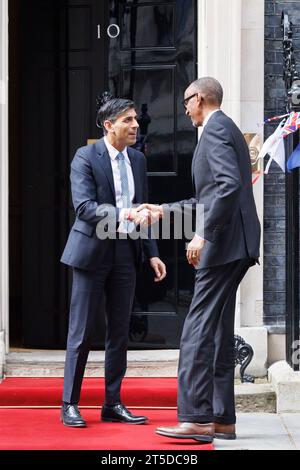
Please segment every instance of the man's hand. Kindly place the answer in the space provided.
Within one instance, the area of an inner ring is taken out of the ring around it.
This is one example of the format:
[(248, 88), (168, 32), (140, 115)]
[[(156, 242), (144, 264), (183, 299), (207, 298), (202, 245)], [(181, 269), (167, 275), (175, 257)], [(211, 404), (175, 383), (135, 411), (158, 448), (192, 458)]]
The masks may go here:
[(137, 207), (136, 210), (138, 213), (142, 212), (146, 210), (149, 212), (148, 223), (148, 225), (156, 223), (160, 218), (163, 218), (163, 206), (156, 205), (154, 204), (144, 203)]
[(130, 208), (127, 213), (126, 216), (127, 220), (133, 221), (136, 225), (138, 225), (147, 226), (151, 224), (151, 213), (152, 212), (147, 209), (143, 209), (139, 211), (138, 210), (134, 208)]
[(197, 266), (200, 260), (200, 253), (204, 246), (205, 242), (205, 240), (200, 237), (196, 234), (195, 234), (193, 238), (189, 244), (188, 244), (186, 256), (189, 264), (191, 264), (195, 267)]
[(164, 263), (157, 257), (153, 257), (151, 258), (150, 259), (150, 264), (153, 269), (154, 269), (155, 273), (155, 277), (154, 281), (157, 282), (159, 282), (163, 280), (166, 276), (166, 267)]

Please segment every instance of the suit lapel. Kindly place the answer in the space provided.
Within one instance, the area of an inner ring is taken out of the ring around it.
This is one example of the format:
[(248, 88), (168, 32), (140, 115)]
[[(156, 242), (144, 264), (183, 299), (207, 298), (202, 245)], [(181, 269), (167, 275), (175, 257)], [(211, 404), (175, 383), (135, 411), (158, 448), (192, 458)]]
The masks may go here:
[(203, 131), (199, 139), (196, 147), (194, 153), (192, 161), (191, 170), (192, 181), (194, 189), (195, 191), (194, 175), (194, 171), (195, 163), (199, 149), (201, 140), (202, 139)]
[[(196, 161), (198, 152), (199, 152), (201, 140), (202, 140), (203, 133), (205, 132), (205, 128), (203, 128), (200, 138), (198, 141), (196, 148), (194, 152), (191, 168), (192, 177), (193, 187), (195, 191), (194, 174), (195, 163)], [(210, 124), (209, 123), (215, 119), (217, 119), (220, 114), (224, 114), (223, 113), (220, 109), (212, 115), (209, 119), (206, 125), (206, 126)]]
[(107, 179), (115, 201), (116, 199), (114, 183), (112, 168), (110, 159), (108, 151), (106, 147), (103, 139), (100, 139), (100, 140), (96, 142), (97, 156), (98, 160), (105, 175)]
[[(97, 154), (97, 158), (100, 164), (100, 166), (105, 175), (107, 179), (115, 202), (116, 199), (114, 183), (112, 168), (110, 159), (109, 154), (104, 142), (103, 138), (95, 143)], [(131, 165), (134, 180), (135, 190), (135, 200), (142, 201), (142, 196), (140, 176), (139, 167), (138, 162), (133, 149), (129, 147), (127, 149), (128, 155)]]
[(138, 202), (142, 200), (141, 188), (140, 179), (140, 174), (138, 162), (133, 149), (129, 147), (127, 147), (128, 156), (130, 161), (134, 180), (135, 191), (135, 195), (134, 200)]

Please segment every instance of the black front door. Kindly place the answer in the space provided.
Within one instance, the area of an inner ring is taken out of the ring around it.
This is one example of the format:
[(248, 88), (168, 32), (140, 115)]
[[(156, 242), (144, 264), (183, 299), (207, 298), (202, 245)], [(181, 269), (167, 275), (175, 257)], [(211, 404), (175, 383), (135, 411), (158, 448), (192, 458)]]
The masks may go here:
[[(19, 200), (21, 233), (16, 235), (12, 226), (11, 237), (22, 244), (22, 259), (14, 259), (13, 272), (17, 272), (18, 262), (22, 273), (22, 287), (20, 291), (20, 302), (16, 302), (12, 291), (13, 317), (22, 317), (22, 335), (17, 335), (16, 342), (22, 346), (56, 348), (65, 346), (71, 279), (70, 271), (58, 262), (74, 217), (71, 203), (69, 181), (70, 162), (77, 148), (87, 143), (89, 138), (99, 138), (99, 131), (95, 125), (95, 104), (97, 94), (108, 88), (113, 94), (134, 99), (139, 116), (140, 132), (137, 145), (147, 156), (149, 179), (149, 200), (154, 203), (174, 201), (191, 196), (192, 191), (190, 173), (191, 158), (196, 141), (196, 133), (185, 115), (181, 102), (185, 88), (196, 76), (196, 0), (155, 1), (139, 0), (125, 1), (69, 0), (54, 2), (50, 0), (28, 0), (24, 2), (14, 0), (21, 12), (19, 55), (22, 71), (20, 112), (22, 129), (20, 152), (14, 156), (14, 168), (17, 162), (22, 169)], [(184, 241), (160, 240), (159, 245), (161, 257), (167, 264), (168, 278), (160, 285), (153, 283), (153, 274), (146, 264), (139, 276), (130, 334), (131, 348), (178, 348), (182, 325), (191, 299), (193, 283), (193, 270), (185, 261)], [(94, 335), (93, 347), (103, 346), (104, 332), (104, 316), (99, 313)]]

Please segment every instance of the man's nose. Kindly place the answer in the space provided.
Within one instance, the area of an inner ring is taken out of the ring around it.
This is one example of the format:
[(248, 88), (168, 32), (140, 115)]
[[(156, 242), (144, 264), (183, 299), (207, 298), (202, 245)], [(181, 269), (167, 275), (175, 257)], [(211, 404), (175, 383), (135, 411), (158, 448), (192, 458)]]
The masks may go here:
[(139, 125), (137, 121), (135, 120), (134, 119), (132, 126), (132, 127), (137, 128), (139, 128)]
[(189, 116), (189, 112), (187, 108), (186, 110), (185, 113), (188, 117)]

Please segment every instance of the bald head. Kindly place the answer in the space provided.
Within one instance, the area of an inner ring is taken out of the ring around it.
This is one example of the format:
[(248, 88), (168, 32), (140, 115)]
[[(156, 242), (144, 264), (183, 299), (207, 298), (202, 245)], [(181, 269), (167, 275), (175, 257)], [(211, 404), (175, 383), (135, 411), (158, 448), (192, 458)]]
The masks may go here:
[(203, 94), (208, 105), (217, 106), (221, 106), (223, 97), (223, 90), (221, 85), (215, 78), (211, 77), (203, 77), (198, 79), (191, 83), (192, 84), (188, 87), (195, 92), (200, 92)]

